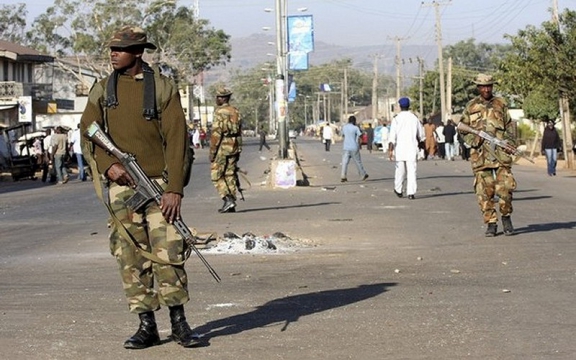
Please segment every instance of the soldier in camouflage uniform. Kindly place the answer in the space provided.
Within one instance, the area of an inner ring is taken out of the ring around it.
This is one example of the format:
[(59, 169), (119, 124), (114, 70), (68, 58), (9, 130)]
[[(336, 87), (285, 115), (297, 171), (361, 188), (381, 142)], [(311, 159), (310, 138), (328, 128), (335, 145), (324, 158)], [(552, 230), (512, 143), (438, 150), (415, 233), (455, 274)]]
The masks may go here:
[[(465, 143), (471, 146), (470, 157), (471, 165), (475, 176), (474, 185), (475, 191), (485, 224), (487, 224), (486, 237), (496, 236), (498, 219), (493, 198), (498, 197), (499, 208), (502, 220), (504, 235), (513, 235), (514, 229), (510, 217), (513, 211), (512, 202), (512, 195), (516, 187), (516, 182), (511, 171), (513, 148), (494, 147), (482, 138), (470, 133), (462, 133)], [(471, 100), (466, 106), (461, 121), (475, 129), (483, 131), (499, 139), (505, 140), (512, 146), (516, 145), (515, 131), (510, 118), (506, 101), (502, 98), (493, 95), (493, 86), (496, 82), (491, 75), (479, 74), (474, 82), (477, 86), (480, 95)]]
[(216, 95), (216, 103), (218, 106), (215, 111), (210, 140), (211, 179), (219, 194), (224, 202), (222, 208), (218, 210), (220, 213), (235, 212), (236, 202), (236, 192), (239, 190), (237, 186), (238, 182), (238, 162), (242, 148), (241, 118), (237, 109), (229, 104), (230, 99), (232, 92), (225, 88), (218, 88)]
[[(145, 48), (156, 49), (155, 45), (149, 43), (143, 30), (136, 27), (125, 27), (114, 35), (110, 43), (110, 57), (114, 73), (94, 86), (90, 93), (89, 100), (81, 119), (81, 134), (94, 122), (98, 123), (119, 148), (134, 155), (147, 176), (154, 180), (165, 190), (159, 207), (153, 200), (140, 212), (136, 212), (127, 207), (125, 201), (134, 194), (134, 180), (117, 158), (97, 146), (93, 146), (85, 139), (81, 140), (84, 156), (90, 163), (97, 193), (108, 209), (111, 215), (110, 251), (117, 261), (130, 312), (138, 314), (141, 322), (137, 332), (124, 343), (126, 349), (141, 349), (160, 344), (160, 339), (154, 314), (163, 305), (169, 307), (172, 330), (171, 338), (186, 348), (200, 344), (198, 336), (192, 331), (185, 318), (183, 305), (189, 301), (187, 275), (184, 266), (185, 256), (184, 241), (169, 224), (180, 217), (181, 199), (183, 195), (185, 153), (188, 145), (185, 119), (177, 89), (173, 81), (154, 72), (142, 59)], [(144, 96), (151, 88), (166, 101), (154, 104), (154, 97)], [(145, 110), (157, 108), (155, 114)]]

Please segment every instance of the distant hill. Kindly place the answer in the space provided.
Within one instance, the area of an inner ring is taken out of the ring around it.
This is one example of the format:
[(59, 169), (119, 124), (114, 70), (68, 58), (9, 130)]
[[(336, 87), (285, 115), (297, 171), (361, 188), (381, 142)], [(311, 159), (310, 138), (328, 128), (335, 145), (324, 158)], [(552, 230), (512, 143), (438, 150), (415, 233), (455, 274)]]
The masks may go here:
[[(374, 55), (378, 54), (380, 58), (378, 62), (378, 70), (380, 74), (389, 74), (394, 77), (396, 71), (395, 64), (396, 47), (390, 44), (384, 45), (349, 47), (330, 44), (319, 41), (315, 41), (315, 52), (310, 54), (310, 65), (320, 65), (338, 59), (348, 58), (352, 59), (353, 67), (367, 71), (372, 72)], [(267, 61), (275, 62), (274, 57), (266, 54), (275, 54), (276, 46), (268, 44), (275, 42), (275, 37), (267, 34), (254, 34), (247, 37), (231, 39), (232, 53), (231, 62), (224, 67), (212, 68), (206, 75), (207, 84), (219, 81), (227, 82), (231, 69), (250, 69)], [(408, 45), (401, 48), (404, 63), (403, 70), (406, 77), (414, 76), (418, 74), (417, 56), (423, 58), (426, 70), (434, 67), (437, 56), (435, 45), (426, 45), (422, 46)]]

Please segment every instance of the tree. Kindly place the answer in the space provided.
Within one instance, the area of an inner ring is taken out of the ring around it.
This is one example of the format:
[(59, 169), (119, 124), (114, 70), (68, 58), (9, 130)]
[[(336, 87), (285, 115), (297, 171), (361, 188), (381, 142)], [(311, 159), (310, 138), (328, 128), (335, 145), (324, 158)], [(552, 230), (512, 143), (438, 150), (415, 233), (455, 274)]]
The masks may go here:
[[(452, 113), (457, 113), (462, 111), (468, 101), (476, 95), (476, 87), (472, 80), (478, 73), (495, 73), (500, 63), (500, 59), (509, 51), (510, 45), (496, 44), (476, 43), (474, 39), (468, 39), (455, 44), (446, 46), (443, 50), (443, 55), (444, 59), (452, 58), (453, 69), (452, 72), (452, 90), (451, 94), (452, 98)], [(423, 104), (424, 114), (432, 114), (440, 111), (439, 75), (437, 70), (430, 70), (424, 73), (423, 86)], [(414, 99), (419, 99), (419, 84), (417, 82), (408, 89), (409, 96)], [(414, 109), (419, 107), (419, 100), (414, 101)]]
[(523, 105), (524, 114), (526, 118), (533, 119), (537, 122), (543, 121), (554, 120), (558, 118), (559, 114), (558, 98), (555, 94), (548, 91), (543, 86), (539, 86), (529, 93), (524, 100)]
[[(544, 22), (540, 28), (529, 26), (525, 30), (520, 30), (516, 36), (508, 36), (512, 43), (512, 50), (506, 57), (502, 63), (501, 70), (502, 77), (506, 79), (506, 85), (510, 93), (517, 94), (522, 101), (539, 101), (536, 105), (529, 103), (532, 108), (541, 107), (545, 108), (548, 102), (548, 95), (528, 97), (534, 92), (543, 92), (553, 97), (561, 98), (562, 107), (567, 115), (569, 107), (568, 103), (570, 99), (573, 106), (576, 93), (576, 76), (573, 70), (576, 65), (576, 12), (567, 9), (560, 15), (558, 23), (552, 22)], [(563, 132), (566, 161), (567, 168), (574, 168), (572, 148), (572, 140), (570, 132), (571, 119), (563, 118)]]
[(13, 43), (22, 43), (24, 38), (24, 30), (26, 26), (26, 18), (27, 14), (26, 5), (22, 3), (18, 4), (8, 5), (4, 4), (0, 5), (0, 38)]
[(155, 63), (160, 63), (168, 66), (186, 82), (192, 82), (195, 75), (213, 66), (226, 63), (230, 58), (229, 36), (222, 31), (210, 28), (207, 20), (195, 19), (190, 9), (186, 7), (177, 7), (175, 0), (125, 0), (121, 2), (109, 0), (97, 0), (90, 2), (82, 0), (55, 0), (54, 4), (35, 20), (32, 29), (27, 34), (30, 43), (40, 50), (58, 57), (67, 56), (75, 56), (78, 62), (90, 67), (102, 77), (111, 71), (108, 60), (109, 49), (108, 44), (114, 32), (125, 25), (136, 25), (142, 27), (148, 32), (149, 40), (158, 46), (158, 50), (151, 57)]

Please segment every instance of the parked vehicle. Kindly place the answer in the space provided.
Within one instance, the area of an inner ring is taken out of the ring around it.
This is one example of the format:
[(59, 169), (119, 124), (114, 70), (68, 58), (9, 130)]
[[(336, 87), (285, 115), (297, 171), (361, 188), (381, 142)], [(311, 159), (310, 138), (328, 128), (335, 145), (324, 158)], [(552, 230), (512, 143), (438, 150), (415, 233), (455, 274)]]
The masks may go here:
[(11, 175), (14, 181), (24, 178), (29, 178), (33, 180), (36, 180), (35, 174), (38, 169), (38, 163), (35, 155), (31, 152), (32, 144), (35, 137), (31, 137), (29, 132), (27, 132), (27, 128), (31, 124), (20, 124), (15, 126), (9, 127), (3, 130), (7, 133), (12, 132), (17, 140), (18, 148), (16, 149), (12, 149), (12, 144), (8, 144), (9, 162)]

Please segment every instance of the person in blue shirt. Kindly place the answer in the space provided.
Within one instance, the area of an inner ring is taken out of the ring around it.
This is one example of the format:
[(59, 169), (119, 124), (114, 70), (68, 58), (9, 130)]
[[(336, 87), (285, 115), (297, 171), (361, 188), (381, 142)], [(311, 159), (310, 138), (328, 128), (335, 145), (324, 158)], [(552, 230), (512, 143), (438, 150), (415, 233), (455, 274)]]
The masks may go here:
[(351, 158), (353, 159), (357, 167), (359, 173), (363, 181), (367, 180), (368, 175), (363, 166), (361, 159), (359, 148), (359, 142), (362, 134), (360, 130), (356, 125), (356, 120), (355, 116), (350, 116), (347, 124), (342, 127), (342, 135), (344, 139), (343, 144), (342, 169), (341, 172), (341, 182), (347, 182), (347, 172), (348, 164)]

